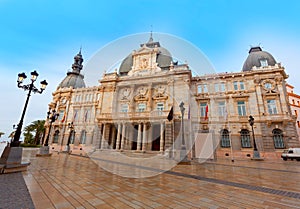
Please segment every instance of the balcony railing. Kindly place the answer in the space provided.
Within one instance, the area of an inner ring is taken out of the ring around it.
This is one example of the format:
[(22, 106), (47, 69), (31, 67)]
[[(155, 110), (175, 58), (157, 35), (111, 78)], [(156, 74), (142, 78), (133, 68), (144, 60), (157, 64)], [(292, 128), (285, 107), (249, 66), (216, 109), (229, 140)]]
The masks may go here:
[(162, 111), (156, 110), (154, 111), (134, 112), (118, 112), (111, 114), (107, 113), (101, 114), (96, 118), (100, 118), (111, 119), (109, 118), (116, 119), (133, 119), (138, 118), (136, 119), (142, 118), (163, 119), (163, 118), (167, 119), (167, 118), (169, 111)]

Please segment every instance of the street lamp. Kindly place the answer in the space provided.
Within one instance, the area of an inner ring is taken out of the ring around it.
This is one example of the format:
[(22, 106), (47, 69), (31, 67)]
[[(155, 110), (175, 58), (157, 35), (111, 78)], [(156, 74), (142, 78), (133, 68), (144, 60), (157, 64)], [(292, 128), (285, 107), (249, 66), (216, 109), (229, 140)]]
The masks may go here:
[(257, 148), (256, 143), (254, 129), (253, 124), (254, 126), (254, 119), (252, 115), (249, 116), (249, 120), (248, 120), (250, 125), (252, 129), (253, 143), (254, 144), (253, 157), (254, 160), (258, 159), (262, 159), (260, 157), (260, 154)]
[(49, 138), (52, 126), (53, 121), (54, 122), (58, 119), (59, 115), (60, 114), (56, 113), (55, 109), (50, 110), (49, 108), (49, 111), (47, 113), (47, 119), (48, 119), (50, 124), (46, 140), (44, 144), (44, 146), (48, 146)]
[(18, 78), (17, 83), (18, 83), (18, 87), (24, 89), (25, 91), (29, 91), (22, 114), (21, 118), (16, 130), (13, 141), (11, 144), (11, 147), (18, 147), (20, 143), (20, 141), (21, 131), (25, 114), (28, 105), (29, 99), (30, 95), (31, 97), (31, 92), (35, 93), (39, 93), (41, 94), (45, 89), (48, 83), (44, 79), (41, 83), (40, 81), (41, 86), (40, 89), (39, 89), (34, 86), (34, 82), (35, 82), (39, 74), (35, 71), (31, 72), (31, 83), (26, 85), (22, 85), (23, 81), (23, 80), (27, 78), (26, 74), (24, 72), (18, 74)]
[(73, 134), (74, 128), (73, 122), (69, 123), (68, 122), (68, 127), (70, 131), (70, 132), (67, 144), (67, 152), (71, 151), (70, 150), (70, 146), (69, 146), (71, 138), (72, 137), (74, 136), (72, 136), (74, 133)]
[(185, 110), (183, 101), (181, 101), (181, 103), (179, 105), (181, 113), (181, 131), (182, 135), (181, 137), (182, 141), (181, 146), (180, 159), (182, 159), (181, 162), (186, 162), (188, 161), (186, 156), (187, 152), (186, 154), (186, 149), (184, 135), (184, 112)]

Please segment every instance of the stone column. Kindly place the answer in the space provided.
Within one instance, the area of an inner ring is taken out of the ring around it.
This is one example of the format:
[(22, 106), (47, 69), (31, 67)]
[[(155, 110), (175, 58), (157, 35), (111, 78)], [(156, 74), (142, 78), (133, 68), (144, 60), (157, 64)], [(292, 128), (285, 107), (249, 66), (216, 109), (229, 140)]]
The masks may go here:
[(126, 134), (126, 138), (125, 142), (124, 149), (128, 150), (129, 148), (130, 138), (131, 126), (130, 125), (132, 124), (128, 123), (130, 124), (127, 124)]
[(99, 149), (101, 144), (101, 138), (102, 128), (102, 124), (99, 124), (96, 130), (95, 131), (95, 145), (96, 149)]
[(137, 150), (141, 150), (141, 135), (142, 123), (139, 123), (138, 127), (138, 131), (137, 146)]
[(147, 125), (148, 124), (144, 123), (143, 128), (143, 132), (142, 147), (142, 151), (145, 152), (146, 151), (147, 139), (147, 134), (146, 136), (147, 132), (146, 131)]
[(115, 144), (116, 129), (115, 124), (112, 124), (112, 128), (111, 143), (110, 145), (111, 147), (112, 150)]
[(148, 140), (147, 149), (150, 150), (152, 149), (153, 135), (153, 127), (150, 123), (150, 126), (148, 132), (149, 132), (148, 135)]
[(132, 148), (133, 140), (134, 132), (134, 128), (132, 128), (131, 130), (130, 128), (129, 137), (129, 150), (133, 149)]
[(160, 152), (163, 152), (164, 150), (164, 123), (162, 120), (161, 124), (160, 133)]
[(121, 123), (118, 123), (117, 137), (116, 146), (116, 150), (119, 150), (120, 144), (120, 139), (121, 127)]
[(105, 133), (106, 135), (105, 131), (106, 133), (106, 128), (107, 124), (105, 123), (103, 127), (102, 134), (101, 148), (102, 149), (106, 148), (105, 147)]
[(126, 132), (125, 134), (126, 127), (126, 123), (123, 123), (122, 132), (121, 146), (121, 150), (125, 149), (124, 148), (125, 139), (126, 137), (125, 136)]

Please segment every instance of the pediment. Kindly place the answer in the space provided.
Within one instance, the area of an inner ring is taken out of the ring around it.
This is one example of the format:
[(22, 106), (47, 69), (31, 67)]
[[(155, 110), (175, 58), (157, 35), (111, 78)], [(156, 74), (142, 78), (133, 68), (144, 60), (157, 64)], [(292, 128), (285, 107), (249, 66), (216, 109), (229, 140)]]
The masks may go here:
[(154, 52), (153, 51), (153, 49), (149, 48), (145, 46), (146, 47), (143, 47), (138, 50), (133, 54), (135, 55), (142, 54), (146, 54)]

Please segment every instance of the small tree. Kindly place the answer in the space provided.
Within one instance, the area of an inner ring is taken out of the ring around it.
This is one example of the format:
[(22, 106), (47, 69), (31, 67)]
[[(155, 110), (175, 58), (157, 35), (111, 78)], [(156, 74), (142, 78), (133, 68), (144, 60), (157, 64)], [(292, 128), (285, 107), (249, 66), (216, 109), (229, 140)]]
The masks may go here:
[[(24, 135), (26, 139), (25, 133), (26, 134), (27, 134), (27, 137), (30, 137), (30, 135), (26, 133), (30, 133), (34, 139), (33, 140), (29, 140), (30, 138), (27, 139), (33, 144), (38, 145), (43, 136), (45, 128), (44, 126), (45, 122), (45, 120), (35, 120), (37, 121), (33, 121), (30, 125), (26, 126), (24, 130), (25, 131)], [(32, 132), (34, 132), (34, 138), (33, 136)], [(26, 143), (26, 140), (23, 141)]]
[(24, 133), (24, 143), (27, 144), (34, 144), (34, 138), (32, 133), (28, 131)]

